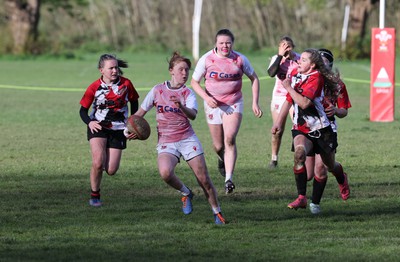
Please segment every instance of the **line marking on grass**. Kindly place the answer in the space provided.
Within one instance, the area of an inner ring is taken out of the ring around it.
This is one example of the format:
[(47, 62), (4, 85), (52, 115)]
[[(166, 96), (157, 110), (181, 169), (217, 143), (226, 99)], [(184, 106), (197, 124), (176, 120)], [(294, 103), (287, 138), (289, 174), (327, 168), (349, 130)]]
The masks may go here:
[[(74, 92), (82, 92), (82, 93), (86, 91), (86, 89), (78, 88), (64, 88), (52, 87), (48, 87), (28, 86), (22, 86), (8, 85), (4, 85), (0, 84), (0, 88), (7, 89), (29, 90), (44, 91), (55, 91)], [(138, 91), (148, 91), (152, 88), (134, 88)]]
[[(0, 89), (8, 89), (27, 90), (46, 91), (50, 91), (77, 92), (85, 92), (86, 89), (78, 88), (71, 88), (51, 87), (29, 86), (20, 86), (12, 85), (0, 84)], [(343, 78), (344, 82), (350, 82), (361, 83), (370, 84), (370, 80), (357, 79), (351, 78)], [(138, 91), (147, 91), (151, 90), (151, 87), (144, 87), (140, 88), (134, 88)], [(269, 76), (263, 76), (265, 77), (260, 77), (259, 80), (273, 80), (276, 78), (267, 77)], [(243, 82), (248, 82), (251, 80), (247, 79), (244, 79)], [(395, 86), (400, 86), (400, 83), (395, 83)]]

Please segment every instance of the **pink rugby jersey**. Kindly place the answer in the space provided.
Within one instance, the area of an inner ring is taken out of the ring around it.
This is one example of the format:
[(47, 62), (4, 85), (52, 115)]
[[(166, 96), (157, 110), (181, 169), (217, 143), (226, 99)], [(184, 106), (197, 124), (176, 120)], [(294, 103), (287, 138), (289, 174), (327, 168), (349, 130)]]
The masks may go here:
[(122, 77), (120, 77), (118, 82), (109, 86), (103, 82), (101, 78), (93, 82), (86, 90), (80, 102), (83, 107), (88, 108), (92, 105), (92, 110), (90, 118), (99, 121), (103, 127), (114, 130), (121, 130), (125, 128), (125, 124), (128, 116), (128, 107), (127, 102), (136, 100), (140, 97), (129, 79)]
[(170, 82), (166, 81), (165, 82), (154, 86), (145, 98), (140, 107), (147, 112), (153, 107), (156, 107), (156, 115), (158, 138), (158, 143), (168, 143), (177, 142), (183, 139), (185, 139), (193, 135), (194, 131), (187, 116), (172, 102), (170, 101), (171, 97), (175, 97), (179, 98), (182, 104), (189, 108), (198, 110), (196, 96), (192, 90), (184, 85), (178, 89), (170, 89), (168, 86)]
[[(298, 67), (297, 60), (299, 60), (301, 56), (297, 53), (295, 53), (295, 56), (293, 60), (289, 59), (282, 58), (282, 60), (278, 71), (276, 75), (276, 79), (273, 91), (273, 96), (286, 96), (287, 92), (285, 88), (283, 87), (282, 82), (285, 79), (290, 76), (291, 72)], [(278, 56), (274, 55), (271, 60), (269, 67), (274, 63)]]
[(232, 105), (242, 98), (242, 79), (243, 73), (249, 76), (253, 74), (254, 70), (247, 58), (239, 52), (231, 51), (229, 57), (222, 57), (218, 55), (214, 48), (202, 56), (199, 60), (192, 76), (193, 79), (200, 82), (201, 78), (205, 77), (205, 86), (206, 92), (218, 101), (219, 105)]
[(293, 129), (298, 130), (306, 134), (326, 127), (330, 125), (330, 122), (327, 117), (324, 110), (323, 101), (323, 92), (324, 80), (322, 76), (319, 72), (315, 70), (308, 74), (303, 74), (297, 73), (297, 69), (292, 72), (291, 77), (291, 85), (297, 92), (311, 100), (314, 103), (304, 110), (299, 107), (294, 101), (288, 92), (286, 99), (294, 105)]

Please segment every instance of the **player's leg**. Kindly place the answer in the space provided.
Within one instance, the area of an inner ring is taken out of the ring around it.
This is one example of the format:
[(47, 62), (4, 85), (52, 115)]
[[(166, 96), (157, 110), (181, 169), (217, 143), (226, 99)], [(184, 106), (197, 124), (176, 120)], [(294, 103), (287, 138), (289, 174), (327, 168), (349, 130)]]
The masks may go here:
[(158, 165), (159, 173), (164, 182), (165, 182), (170, 186), (179, 191), (180, 191), (183, 185), (183, 184), (175, 174), (174, 170), (179, 161), (178, 157), (172, 154), (168, 153), (160, 153), (158, 156)]
[(307, 174), (307, 180), (309, 181), (313, 179), (315, 175), (315, 155), (311, 155), (313, 156), (307, 156), (306, 159), (305, 166), (306, 164)]
[(322, 133), (323, 137), (319, 139), (323, 139), (320, 144), (322, 145), (323, 149), (321, 153), (321, 157), (323, 162), (327, 167), (328, 171), (332, 173), (335, 177), (339, 185), (341, 196), (343, 200), (347, 200), (350, 195), (350, 191), (347, 174), (343, 170), (343, 168), (341, 164), (335, 160), (335, 152), (337, 145), (337, 133), (332, 131), (332, 129), (328, 129), (328, 131)]
[(222, 124), (211, 124), (209, 123), (208, 125), (213, 144), (214, 151), (217, 153), (218, 157), (218, 169), (221, 175), (225, 177), (225, 171), (224, 152), (225, 154), (224, 145), (224, 139), (223, 128)]
[(339, 186), (341, 197), (343, 200), (347, 200), (349, 198), (350, 194), (350, 190), (348, 182), (347, 174), (343, 171), (343, 167), (340, 163), (335, 161), (335, 152), (329, 152), (331, 153), (327, 153), (321, 154), (321, 156), (322, 160), (327, 167), (328, 171), (332, 173), (335, 177)]
[(222, 113), (223, 113), (219, 107), (215, 108), (211, 108), (204, 100), (204, 107), (206, 118), (208, 125), (213, 144), (214, 151), (218, 154), (218, 170), (223, 177), (225, 177), (225, 173), (224, 152), (224, 142), (222, 120)]
[(115, 175), (119, 168), (122, 154), (122, 149), (110, 148), (108, 148), (107, 151), (107, 158), (105, 162), (105, 171), (106, 171), (108, 175), (112, 176)]
[[(271, 139), (271, 161), (269, 165), (269, 168), (273, 168), (277, 167), (278, 161), (278, 157), (281, 144), (282, 137), (285, 129), (285, 124), (283, 124), (281, 128), (281, 131), (276, 133), (277, 134), (272, 134)], [(275, 110), (271, 110), (271, 112), (273, 123), (275, 123), (278, 117), (279, 113), (279, 111)], [(285, 123), (286, 121), (286, 116), (284, 122)]]
[(294, 166), (293, 168), (295, 179), (298, 196), (296, 200), (289, 204), (288, 203), (288, 208), (295, 209), (301, 208), (305, 208), (307, 205), (306, 191), (307, 187), (307, 172), (305, 163), (307, 154), (308, 151), (312, 149), (313, 145), (311, 141), (303, 134), (295, 132), (293, 133), (294, 139), (293, 138), (294, 148)]
[(192, 212), (192, 205), (191, 201), (193, 197), (193, 193), (176, 175), (174, 171), (176, 166), (179, 162), (179, 158), (175, 155), (170, 153), (162, 153), (161, 154), (159, 150), (158, 159), (158, 165), (159, 173), (164, 182), (181, 193), (182, 197), (181, 199), (182, 203), (182, 209), (183, 213), (187, 215)]
[(205, 195), (209, 203), (213, 210), (220, 212), (220, 209), (219, 204), (217, 198), (217, 193), (215, 188), (209, 176), (207, 167), (203, 153), (187, 161), (188, 164), (193, 171), (196, 177), (198, 183), (204, 192)]
[(320, 155), (316, 153), (315, 158), (315, 167), (314, 165), (315, 174), (313, 182), (312, 203), (310, 203), (310, 209), (311, 213), (315, 214), (319, 214), (321, 210), (320, 209), (320, 203), (327, 181), (327, 169), (322, 160)]
[(123, 132), (123, 130), (112, 130), (107, 132), (109, 133), (107, 144), (107, 152), (105, 161), (104, 165), (104, 169), (107, 173), (107, 174), (111, 176), (115, 175), (119, 168), (122, 154), (122, 149), (123, 151), (126, 147), (127, 140)]
[(98, 137), (94, 137), (89, 140), (91, 150), (92, 164), (90, 172), (90, 178), (91, 194), (90, 205), (95, 206), (101, 206), (100, 195), (100, 189), (103, 171), (104, 165), (106, 158), (107, 142), (107, 138)]
[(224, 140), (225, 156), (224, 154), (226, 176), (225, 179), (225, 187), (226, 193), (231, 193), (235, 187), (232, 181), (235, 166), (237, 157), (237, 151), (236, 138), (241, 124), (242, 118), (242, 114), (236, 112), (231, 114), (224, 114), (222, 119), (223, 123)]
[(212, 209), (216, 225), (217, 224), (225, 224), (225, 220), (221, 212), (220, 206), (218, 201), (217, 192), (209, 176), (206, 163), (205, 161), (204, 154), (201, 154), (187, 161), (188, 165), (190, 166), (194, 173), (198, 182), (204, 193)]

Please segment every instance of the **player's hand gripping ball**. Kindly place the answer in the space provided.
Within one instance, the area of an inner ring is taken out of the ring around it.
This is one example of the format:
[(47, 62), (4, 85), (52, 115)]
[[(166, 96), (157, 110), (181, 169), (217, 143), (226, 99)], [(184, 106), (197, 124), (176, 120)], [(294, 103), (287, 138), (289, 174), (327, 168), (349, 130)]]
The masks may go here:
[(139, 140), (144, 140), (148, 139), (151, 133), (150, 125), (148, 123), (144, 118), (136, 115), (132, 115), (128, 118), (127, 123), (127, 131), (130, 133), (135, 133), (137, 136)]

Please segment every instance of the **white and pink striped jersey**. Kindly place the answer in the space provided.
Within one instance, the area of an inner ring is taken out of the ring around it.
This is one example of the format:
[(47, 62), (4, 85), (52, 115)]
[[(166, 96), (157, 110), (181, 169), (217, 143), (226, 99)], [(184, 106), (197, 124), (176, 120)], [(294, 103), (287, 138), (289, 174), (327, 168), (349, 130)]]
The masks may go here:
[(146, 96), (140, 107), (147, 112), (156, 106), (156, 115), (158, 138), (158, 143), (170, 143), (177, 142), (183, 139), (185, 139), (193, 135), (194, 131), (187, 116), (171, 101), (171, 97), (175, 97), (179, 98), (182, 104), (189, 108), (198, 110), (198, 107), (195, 93), (189, 88), (185, 86), (185, 85), (178, 89), (170, 89), (167, 80), (166, 82), (154, 86)]
[[(292, 71), (298, 67), (297, 60), (301, 59), (300, 58), (300, 54), (294, 52), (295, 56), (293, 60), (289, 59), (285, 59), (283, 58), (279, 67), (279, 69), (275, 77), (276, 79), (272, 95), (275, 96), (286, 96), (287, 92), (285, 88), (283, 87), (282, 82), (284, 80), (288, 77), (289, 77)], [(274, 63), (278, 56), (279, 55), (274, 55), (271, 60), (269, 67)]]
[(242, 98), (242, 78), (243, 74), (250, 76), (255, 72), (249, 61), (245, 56), (240, 53), (232, 50), (229, 57), (219, 57), (214, 48), (202, 56), (199, 60), (192, 76), (195, 81), (200, 81), (203, 76), (205, 79), (205, 89), (208, 94), (218, 101), (219, 105), (232, 105)]

